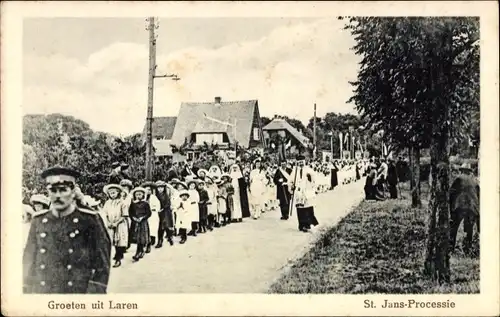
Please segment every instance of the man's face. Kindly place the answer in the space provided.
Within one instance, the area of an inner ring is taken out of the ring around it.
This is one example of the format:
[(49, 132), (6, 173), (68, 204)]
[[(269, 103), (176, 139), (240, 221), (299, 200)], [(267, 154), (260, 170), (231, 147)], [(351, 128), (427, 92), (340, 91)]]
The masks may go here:
[(188, 197), (187, 195), (182, 195), (181, 197), (182, 201), (187, 201)]
[(204, 178), (206, 175), (205, 176), (205, 172), (202, 171), (201, 170), (199, 174), (200, 178)]
[(303, 167), (305, 165), (305, 161), (303, 160), (299, 161), (297, 163), (299, 167)]
[(256, 167), (258, 170), (261, 166), (261, 163), (260, 162), (256, 162)]
[(160, 186), (160, 187), (157, 188), (157, 190), (159, 193), (163, 193), (165, 189), (165, 188)]
[(49, 185), (47, 188), (49, 197), (51, 201), (51, 205), (52, 205), (54, 209), (58, 211), (67, 209), (73, 202), (75, 197), (75, 190), (73, 186), (65, 185)]

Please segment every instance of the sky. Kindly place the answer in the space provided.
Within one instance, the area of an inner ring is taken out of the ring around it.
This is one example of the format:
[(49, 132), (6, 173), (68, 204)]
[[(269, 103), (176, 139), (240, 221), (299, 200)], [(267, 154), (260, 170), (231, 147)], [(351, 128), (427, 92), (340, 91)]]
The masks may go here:
[[(356, 79), (359, 59), (350, 48), (355, 44), (350, 34), (342, 29), (344, 23), (334, 18), (164, 18), (160, 17), (157, 42), (157, 75), (176, 73), (182, 80), (155, 79), (154, 100), (154, 116), (176, 116), (182, 101), (201, 102), (213, 101), (215, 96), (220, 96), (223, 101), (258, 99), (261, 116), (286, 115), (307, 122), (313, 115), (313, 104), (317, 103), (317, 116), (323, 116), (326, 112), (354, 113), (354, 106), (346, 102), (352, 94), (352, 88), (348, 82)], [(145, 19), (127, 18), (31, 18), (23, 21), (23, 113), (28, 114), (63, 113), (85, 121), (95, 130), (120, 135), (128, 135), (142, 131), (147, 111), (148, 57), (148, 36)]]

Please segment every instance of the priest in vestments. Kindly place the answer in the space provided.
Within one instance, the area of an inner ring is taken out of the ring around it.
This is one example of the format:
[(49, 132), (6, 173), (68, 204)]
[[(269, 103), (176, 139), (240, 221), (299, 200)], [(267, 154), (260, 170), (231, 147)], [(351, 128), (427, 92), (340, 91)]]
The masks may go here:
[(311, 228), (311, 226), (316, 226), (319, 224), (315, 216), (314, 212), (315, 188), (314, 171), (305, 165), (305, 157), (301, 155), (297, 157), (297, 164), (293, 169), (288, 182), (288, 187), (293, 195), (292, 200), (296, 207), (298, 222), (298, 229), (303, 232), (308, 232)]
[(241, 213), (244, 219), (250, 217), (250, 204), (248, 200), (248, 184), (246, 180), (245, 175), (243, 175), (243, 170), (239, 164), (234, 164), (233, 167), (238, 165), (238, 171), (235, 173), (241, 177), (238, 177), (238, 186), (240, 194)]
[(276, 171), (274, 175), (273, 180), (276, 186), (277, 200), (278, 198), (281, 212), (281, 220), (287, 220), (289, 217), (289, 207), (291, 195), (290, 191), (288, 189), (288, 181), (290, 177), (289, 173), (285, 171), (286, 166), (285, 162), (282, 162), (280, 167)]
[(229, 173), (232, 179), (234, 189), (235, 189), (234, 197), (235, 204), (237, 201), (241, 211), (237, 210), (235, 205), (235, 209), (237, 213), (237, 217), (232, 219), (241, 222), (241, 217), (246, 218), (251, 217), (250, 211), (248, 195), (247, 184), (245, 178), (239, 165), (235, 163), (235, 164), (231, 165)]

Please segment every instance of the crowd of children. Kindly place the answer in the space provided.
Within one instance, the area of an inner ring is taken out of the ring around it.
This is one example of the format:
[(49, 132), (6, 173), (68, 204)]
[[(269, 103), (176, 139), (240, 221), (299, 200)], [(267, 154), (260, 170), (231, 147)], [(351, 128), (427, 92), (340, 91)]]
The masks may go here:
[[(119, 267), (125, 255), (133, 243), (138, 245), (132, 258), (137, 263), (155, 248), (162, 248), (165, 239), (171, 246), (175, 243), (184, 244), (190, 239), (228, 225), (242, 222), (244, 218), (259, 219), (262, 213), (279, 208), (281, 203), (278, 187), (282, 188), (287, 181), (282, 178), (291, 176), (292, 164), (275, 165), (259, 158), (250, 163), (235, 162), (221, 168), (216, 164), (207, 169), (191, 169), (188, 164), (183, 170), (172, 174), (166, 181), (146, 182), (136, 187), (130, 179), (123, 179), (104, 186), (103, 191), (107, 198), (103, 203), (83, 193), (77, 187), (75, 200), (77, 206), (98, 211), (104, 221), (115, 249), (114, 258), (114, 267)], [(346, 184), (361, 178), (366, 168), (366, 161), (337, 161), (329, 163), (309, 162), (308, 167), (315, 172), (315, 188), (317, 194), (331, 190), (340, 184)], [(31, 196), (30, 204), (36, 211), (49, 208), (50, 202), (46, 196), (38, 194)], [(34, 210), (24, 211), (25, 221), (29, 221), (29, 216)], [(282, 210), (282, 220), (288, 220), (287, 212)], [(276, 177), (279, 169), (281, 177)]]

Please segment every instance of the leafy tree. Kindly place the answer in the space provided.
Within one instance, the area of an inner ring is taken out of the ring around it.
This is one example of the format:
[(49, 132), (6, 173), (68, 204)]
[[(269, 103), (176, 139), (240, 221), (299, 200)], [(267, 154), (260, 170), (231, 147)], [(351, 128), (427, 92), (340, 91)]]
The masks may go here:
[(430, 204), (431, 218), (429, 225), (429, 241), (425, 267), (427, 273), (440, 282), (449, 282), (449, 204), (448, 200), (450, 139), (458, 137), (464, 130), (457, 128), (456, 122), (467, 122), (467, 114), (471, 108), (478, 107), (479, 63), (479, 49), (475, 44), (479, 36), (478, 18), (392, 18), (365, 17), (361, 18), (349, 18), (346, 28), (350, 30), (356, 41), (354, 52), (362, 57), (358, 79), (354, 84), (354, 96), (349, 100), (355, 103), (358, 110), (368, 121), (368, 126), (374, 128), (383, 128), (388, 140), (399, 145), (412, 148), (413, 166), (418, 166), (420, 148), (431, 147), (432, 192)]
[(261, 126), (264, 127), (272, 121), (270, 118), (263, 116), (260, 117), (261, 122)]

